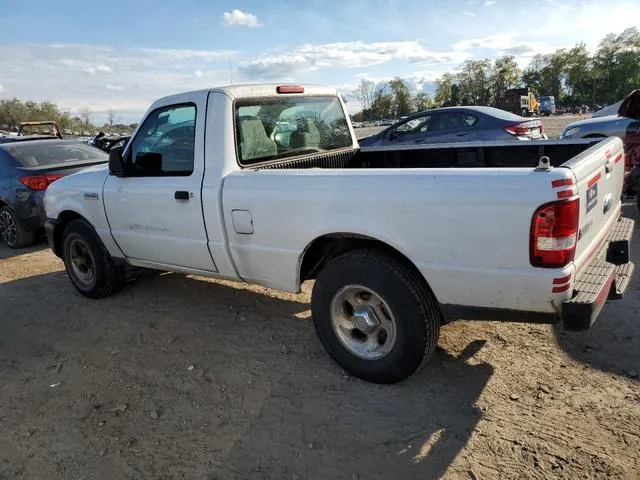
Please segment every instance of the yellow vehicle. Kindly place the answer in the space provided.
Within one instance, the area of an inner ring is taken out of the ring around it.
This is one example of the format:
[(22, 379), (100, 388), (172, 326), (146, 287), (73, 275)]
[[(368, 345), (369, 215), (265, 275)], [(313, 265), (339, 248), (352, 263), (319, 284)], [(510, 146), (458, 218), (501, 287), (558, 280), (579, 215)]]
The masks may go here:
[(39, 135), (43, 135), (55, 137), (62, 139), (62, 136), (59, 128), (56, 122), (52, 121), (29, 121), (25, 122), (20, 122), (18, 132), (18, 136)]
[(540, 103), (528, 87), (522, 88), (507, 89), (498, 103), (498, 108), (500, 108), (525, 117), (532, 116), (540, 116)]

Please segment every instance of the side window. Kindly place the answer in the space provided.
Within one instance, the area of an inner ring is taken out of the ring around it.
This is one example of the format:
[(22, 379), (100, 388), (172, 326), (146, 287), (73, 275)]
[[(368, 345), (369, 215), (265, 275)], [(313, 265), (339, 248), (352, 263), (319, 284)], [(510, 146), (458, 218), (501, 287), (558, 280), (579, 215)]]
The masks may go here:
[(414, 118), (401, 124), (396, 127), (395, 132), (397, 134), (402, 134), (410, 132), (418, 133), (417, 132), (423, 133), (429, 131), (429, 127), (431, 115), (425, 115), (425, 116)]
[(130, 164), (131, 171), (134, 175), (143, 176), (188, 176), (192, 174), (194, 169), (194, 155), (196, 108), (192, 103), (161, 108), (152, 112), (145, 120), (131, 145), (130, 154), (127, 160)]
[(463, 115), (463, 127), (466, 128), (470, 128), (475, 126), (478, 122), (478, 118), (472, 115), (468, 115), (467, 114)]
[(478, 120), (477, 117), (456, 112), (443, 112), (438, 117), (437, 122), (435, 122), (434, 129), (438, 131), (470, 128), (476, 124)]

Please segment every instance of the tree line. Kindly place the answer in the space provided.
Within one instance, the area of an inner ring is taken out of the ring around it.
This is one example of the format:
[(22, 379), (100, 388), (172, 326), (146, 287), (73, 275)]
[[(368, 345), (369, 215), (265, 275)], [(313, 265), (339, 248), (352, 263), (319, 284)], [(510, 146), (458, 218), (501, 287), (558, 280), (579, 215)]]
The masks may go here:
[(486, 59), (473, 59), (465, 61), (456, 73), (446, 73), (435, 81), (435, 92), (433, 97), (424, 92), (412, 94), (405, 79), (397, 77), (390, 81), (377, 83), (363, 79), (352, 95), (362, 106), (362, 111), (353, 116), (355, 120), (395, 118), (436, 107), (462, 105), (477, 105), (496, 106), (506, 89), (528, 86), (538, 96), (554, 96), (558, 106), (590, 105), (593, 109), (598, 105), (609, 105), (622, 99), (635, 88), (640, 88), (640, 31), (634, 26), (618, 34), (608, 34), (601, 41), (592, 55), (582, 42), (569, 49), (559, 49), (552, 53), (535, 55), (527, 67), (521, 71), (513, 55), (504, 55), (494, 60)]
[(125, 133), (134, 130), (137, 124), (124, 124), (119, 121), (116, 111), (107, 112), (107, 121), (101, 125), (95, 124), (92, 120), (92, 112), (88, 108), (84, 108), (74, 115), (61, 110), (55, 103), (45, 101), (41, 102), (23, 101), (16, 98), (0, 100), (0, 128), (4, 130), (13, 131), (17, 130), (21, 122), (32, 121), (55, 121), (62, 130), (83, 132), (88, 131), (93, 133), (97, 130), (113, 131)]

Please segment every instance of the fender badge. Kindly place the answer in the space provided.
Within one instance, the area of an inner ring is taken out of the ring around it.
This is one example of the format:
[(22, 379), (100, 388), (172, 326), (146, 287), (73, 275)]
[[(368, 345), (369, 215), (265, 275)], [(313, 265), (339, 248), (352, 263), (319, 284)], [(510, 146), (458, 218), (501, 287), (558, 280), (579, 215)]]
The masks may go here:
[(87, 200), (98, 200), (99, 198), (98, 194), (96, 193), (90, 192), (86, 192), (88, 193), (84, 193), (84, 199)]

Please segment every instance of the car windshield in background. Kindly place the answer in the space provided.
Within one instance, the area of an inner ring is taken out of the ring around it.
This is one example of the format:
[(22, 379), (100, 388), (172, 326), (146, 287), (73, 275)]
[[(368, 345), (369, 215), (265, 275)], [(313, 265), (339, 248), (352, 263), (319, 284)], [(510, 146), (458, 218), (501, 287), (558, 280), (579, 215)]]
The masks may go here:
[(352, 140), (342, 105), (335, 96), (319, 97), (286, 97), (237, 101), (235, 109), (237, 134), (236, 138), (239, 162), (246, 165), (306, 154), (330, 151), (350, 147)]
[(108, 155), (95, 147), (78, 143), (66, 141), (55, 142), (41, 141), (36, 143), (23, 143), (7, 145), (2, 147), (8, 152), (25, 167), (37, 167), (68, 163), (76, 163), (108, 161)]

